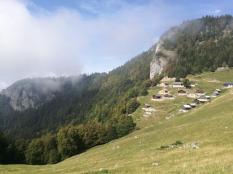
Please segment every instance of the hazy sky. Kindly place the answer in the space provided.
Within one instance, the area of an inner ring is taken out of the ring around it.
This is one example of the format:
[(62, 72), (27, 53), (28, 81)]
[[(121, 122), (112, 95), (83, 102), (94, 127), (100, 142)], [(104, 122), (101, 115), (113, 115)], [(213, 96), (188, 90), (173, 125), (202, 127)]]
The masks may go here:
[(84, 0), (0, 0), (0, 89), (8, 85), (17, 80), (28, 77), (71, 75), (76, 75), (82, 73), (99, 72), (108, 71), (122, 64), (134, 56), (146, 50), (157, 41), (160, 35), (170, 27), (181, 23), (185, 20), (196, 18), (205, 15), (210, 15), (233, 14), (233, 0), (197, 0), (195, 1), (185, 0)]

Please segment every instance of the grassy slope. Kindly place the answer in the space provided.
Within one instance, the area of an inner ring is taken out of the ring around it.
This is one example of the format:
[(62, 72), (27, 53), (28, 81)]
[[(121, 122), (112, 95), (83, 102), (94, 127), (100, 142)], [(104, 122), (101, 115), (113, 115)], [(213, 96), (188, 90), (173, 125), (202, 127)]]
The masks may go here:
[[(160, 89), (152, 88), (148, 96), (139, 98), (142, 104), (149, 103), (155, 107), (157, 111), (152, 117), (148, 118), (142, 117), (142, 111), (140, 107), (134, 114), (134, 118), (137, 120), (139, 129), (126, 137), (119, 139), (98, 147), (93, 148), (82, 154), (75, 156), (55, 165), (38, 166), (20, 165), (14, 165), (0, 166), (0, 173), (6, 174), (17, 173), (31, 173), (35, 174), (40, 173), (54, 173), (58, 174), (69, 173), (144, 173), (221, 173), (231, 173), (233, 170), (232, 162), (233, 164), (233, 137), (233, 106), (233, 90), (226, 90), (222, 95), (214, 100), (210, 103), (199, 107), (188, 113), (183, 114), (177, 113), (181, 105), (192, 100), (182, 97), (178, 97), (172, 101), (154, 102), (150, 100), (152, 94), (156, 93)], [(199, 87), (204, 89), (208, 92), (212, 91), (216, 88), (221, 86), (224, 81), (233, 81), (233, 70), (229, 71), (214, 73), (205, 73), (199, 76), (190, 76), (189, 78), (198, 81)], [(158, 150), (161, 145), (174, 143), (177, 140), (184, 142), (187, 147), (177, 148), (172, 149)], [(199, 149), (192, 149), (189, 145), (195, 142), (198, 143)], [(171, 119), (164, 119), (168, 117)], [(175, 92), (173, 89), (171, 92)]]

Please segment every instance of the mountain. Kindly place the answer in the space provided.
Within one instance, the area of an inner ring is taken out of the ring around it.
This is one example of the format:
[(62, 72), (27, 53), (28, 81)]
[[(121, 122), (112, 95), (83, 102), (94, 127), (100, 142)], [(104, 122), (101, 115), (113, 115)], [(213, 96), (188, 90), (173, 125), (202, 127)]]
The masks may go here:
[(189, 74), (193, 74), (200, 73), (206, 71), (213, 71), (222, 66), (233, 66), (233, 51), (232, 47), (233, 41), (233, 17), (229, 15), (217, 17), (208, 16), (198, 19), (185, 22), (178, 26), (172, 28), (164, 34), (162, 35), (155, 48), (153, 48), (155, 55), (151, 63), (150, 78), (153, 79), (155, 75), (165, 73), (171, 76), (180, 77), (184, 77)]
[[(66, 160), (55, 165), (4, 165), (0, 166), (0, 172), (8, 174), (15, 174), (26, 173), (41, 174), (86, 173), (90, 174), (103, 173), (118, 173), (122, 174), (131, 173), (139, 174), (144, 173), (159, 173), (163, 174), (172, 173), (187, 173), (191, 174), (214, 173), (232, 173), (232, 156), (233, 150), (232, 146), (233, 142), (233, 128), (232, 123), (233, 119), (232, 115), (233, 109), (232, 105), (233, 99), (233, 89), (223, 89), (219, 97), (212, 99), (209, 103), (197, 105), (197, 107), (186, 113), (179, 112), (180, 108), (185, 104), (192, 102), (194, 100), (183, 96), (176, 96), (178, 89), (167, 88), (171, 93), (177, 97), (172, 100), (166, 100), (157, 102), (150, 100), (152, 96), (161, 90), (161, 87), (150, 87), (149, 94), (138, 98), (141, 105), (132, 115), (137, 124), (138, 129), (132, 133), (124, 137), (96, 147), (88, 150), (79, 155), (74, 156)], [(225, 81), (232, 81), (233, 73), (233, 69), (221, 72), (208, 72), (197, 75), (189, 75), (187, 78), (197, 84), (193, 89), (187, 89), (194, 92), (197, 89), (202, 89), (210, 96), (216, 88), (222, 88)], [(144, 117), (144, 112), (145, 104), (155, 108), (155, 112), (150, 117)]]
[[(3, 111), (0, 118), (8, 118), (4, 120), (3, 130), (10, 130), (13, 125), (10, 120), (17, 118), (21, 114), (22, 121), (18, 120), (20, 126), (24, 125), (29, 128), (35, 124), (43, 124), (35, 132), (40, 132), (45, 129), (55, 130), (61, 126), (71, 122), (80, 122), (94, 115), (94, 117), (102, 117), (100, 112), (103, 112), (111, 115), (109, 110), (100, 106), (104, 104), (113, 109), (120, 103), (119, 98), (123, 99), (128, 98), (125, 95), (131, 90), (132, 95), (132, 99), (144, 90), (139, 88), (143, 82), (150, 77), (152, 79), (159, 74), (167, 75), (175, 77), (184, 77), (189, 74), (193, 74), (200, 73), (204, 71), (213, 71), (222, 66), (233, 66), (233, 51), (232, 47), (233, 39), (233, 20), (232, 16), (226, 15), (225, 16), (215, 17), (208, 16), (198, 19), (185, 22), (178, 26), (172, 28), (163, 34), (158, 42), (152, 48), (120, 67), (107, 74), (106, 73), (89, 75), (85, 75), (78, 77), (48, 78), (26, 79), (17, 82), (1, 93), (2, 103), (6, 104), (3, 110), (7, 108), (6, 115)], [(98, 107), (102, 107), (102, 111), (93, 111)], [(55, 125), (51, 122), (55, 119)], [(39, 119), (42, 123), (37, 123)]]
[[(150, 55), (152, 60), (150, 64), (150, 77), (152, 80), (154, 76), (158, 74), (166, 73), (172, 76), (183, 77), (189, 74), (199, 73), (206, 70), (214, 70), (223, 65), (233, 66), (232, 50), (231, 46), (233, 35), (233, 17), (229, 15), (224, 15), (226, 16), (214, 17), (208, 16), (198, 19), (185, 22), (179, 26), (173, 27), (162, 35), (159, 41), (151, 49), (146, 52), (146, 54)], [(33, 108), (37, 108), (43, 104), (52, 100), (56, 92), (62, 91), (61, 89), (68, 81), (72, 81), (72, 79), (60, 78), (39, 78), (37, 79), (27, 79), (17, 82), (7, 89), (2, 92), (3, 95), (9, 98), (11, 106), (14, 110), (21, 111)]]
[[(16, 141), (12, 146), (24, 156), (21, 162), (33, 164), (40, 164), (55, 163), (71, 156), (82, 152), (92, 147), (107, 143), (112, 140), (122, 137), (130, 133), (142, 124), (132, 117), (141, 104), (147, 104), (139, 101), (140, 97), (148, 95), (148, 90), (157, 84), (163, 76), (167, 75), (171, 77), (181, 78), (191, 74), (196, 74), (208, 71), (214, 71), (219, 67), (233, 67), (233, 16), (227, 16), (214, 17), (208, 16), (198, 19), (186, 22), (167, 31), (151, 49), (137, 56), (122, 66), (115, 69), (108, 73), (96, 73), (89, 75), (81, 75), (77, 77), (47, 78), (27, 79), (19, 81), (15, 83), (0, 94), (0, 128), (4, 134), (14, 140), (24, 141), (19, 143)], [(186, 104), (175, 101), (179, 103), (172, 103), (174, 107), (168, 103), (164, 103), (165, 110), (161, 110), (161, 114), (165, 117), (164, 113), (168, 115), (177, 109), (178, 104)], [(216, 85), (206, 84), (203, 89), (208, 90), (222, 85), (222, 81)], [(146, 102), (150, 103), (151, 96), (147, 96)], [(182, 102), (191, 102), (188, 100), (182, 100)], [(158, 89), (154, 90), (155, 95)], [(162, 107), (160, 104), (155, 107)]]
[(79, 78), (80, 77), (71, 77), (69, 78), (42, 78), (28, 79), (20, 80), (1, 92), (1, 96), (2, 95), (8, 98), (9, 98), (11, 107), (15, 110), (18, 111), (23, 111), (31, 108), (35, 109), (50, 101), (55, 98), (56, 94), (57, 93), (63, 90), (66, 84), (71, 83), (76, 84)]
[[(99, 120), (106, 121), (116, 116), (124, 115), (129, 111), (124, 111), (127, 104), (137, 96), (145, 92), (145, 87), (144, 82), (149, 78), (149, 66), (151, 59), (151, 52), (145, 52), (128, 62), (124, 65), (115, 69), (108, 73), (97, 73), (89, 75), (81, 75), (77, 77), (47, 78), (26, 79), (16, 82), (0, 94), (0, 106), (2, 110), (0, 113), (1, 129), (8, 134), (14, 137), (25, 138), (31, 138), (42, 134), (45, 132), (56, 132), (59, 128), (68, 124), (79, 124), (95, 118)], [(7, 113), (2, 111), (7, 109)]]

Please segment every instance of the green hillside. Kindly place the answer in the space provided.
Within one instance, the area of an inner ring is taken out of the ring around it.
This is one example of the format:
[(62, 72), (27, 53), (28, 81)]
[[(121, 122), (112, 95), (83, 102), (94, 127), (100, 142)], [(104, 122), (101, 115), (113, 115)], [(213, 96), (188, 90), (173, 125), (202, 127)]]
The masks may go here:
[[(178, 112), (182, 105), (193, 101), (185, 96), (177, 96), (174, 100), (152, 101), (151, 96), (162, 89), (158, 87), (154, 87), (149, 90), (148, 96), (137, 98), (141, 103), (141, 107), (133, 114), (138, 126), (137, 130), (125, 137), (100, 146), (95, 147), (79, 155), (75, 156), (55, 165), (36, 166), (24, 165), (6, 165), (0, 166), (0, 174), (28, 173), (61, 174), (67, 173), (71, 174), (82, 173), (178, 173), (231, 173), (233, 170), (232, 162), (233, 158), (232, 154), (233, 150), (232, 143), (233, 129), (232, 125), (233, 119), (233, 89), (223, 90), (222, 94), (208, 103), (200, 105), (196, 108), (186, 113)], [(216, 88), (221, 88), (224, 81), (232, 81), (233, 73), (233, 69), (228, 71), (209, 73), (187, 77), (198, 85), (190, 90), (203, 89), (207, 94), (211, 94)], [(150, 104), (156, 111), (149, 117), (143, 117), (143, 108), (145, 103)], [(168, 88), (172, 94), (176, 95), (176, 89)]]

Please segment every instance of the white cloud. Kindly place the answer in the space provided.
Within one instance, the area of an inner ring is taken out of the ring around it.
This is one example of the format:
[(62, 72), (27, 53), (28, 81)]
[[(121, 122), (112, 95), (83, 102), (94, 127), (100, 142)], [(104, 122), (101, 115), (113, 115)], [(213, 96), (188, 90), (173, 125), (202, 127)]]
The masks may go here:
[(214, 14), (220, 14), (221, 12), (221, 10), (220, 9), (216, 9), (214, 12)]
[(213, 9), (215, 8), (208, 10), (207, 11), (209, 15), (213, 15), (216, 16), (221, 15), (222, 11), (221, 9)]
[(0, 82), (0, 92), (3, 88), (4, 90), (8, 85), (4, 82)]
[(56, 74), (76, 74), (80, 73), (81, 69), (78, 56), (80, 51), (85, 45), (85, 39), (81, 33), (74, 31), (79, 28), (80, 18), (78, 14), (71, 11), (61, 10), (53, 14), (42, 15), (38, 16), (33, 16), (23, 3), (15, 0), (9, 0), (7, 1), (0, 1), (0, 67), (1, 81), (11, 82), (18, 79), (36, 74), (40, 75), (52, 72)]

